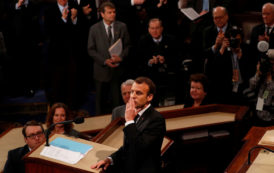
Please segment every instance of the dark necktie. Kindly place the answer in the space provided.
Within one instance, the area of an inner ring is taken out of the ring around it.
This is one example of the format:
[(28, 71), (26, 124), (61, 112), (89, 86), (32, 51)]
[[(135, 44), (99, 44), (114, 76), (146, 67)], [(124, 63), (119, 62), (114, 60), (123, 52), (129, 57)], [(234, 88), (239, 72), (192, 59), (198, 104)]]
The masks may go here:
[(111, 27), (112, 29), (111, 25), (109, 26), (108, 27), (108, 39), (110, 46), (112, 44), (113, 36), (112, 37)]
[(266, 33), (269, 37), (270, 33), (270, 27), (268, 25), (266, 28)]
[(21, 10), (25, 10), (26, 9), (26, 5), (24, 4), (23, 4), (20, 6)]
[(137, 124), (138, 121), (140, 116), (141, 115), (137, 114), (134, 119), (135, 124)]

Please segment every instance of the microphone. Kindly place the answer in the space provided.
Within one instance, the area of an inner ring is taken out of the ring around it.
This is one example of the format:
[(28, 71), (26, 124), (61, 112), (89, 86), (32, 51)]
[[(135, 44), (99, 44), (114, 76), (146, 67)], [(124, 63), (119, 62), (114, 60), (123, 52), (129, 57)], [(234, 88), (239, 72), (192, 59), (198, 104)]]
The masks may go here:
[(273, 153), (274, 153), (274, 150), (272, 150), (266, 147), (262, 146), (255, 146), (249, 150), (248, 155), (248, 165), (252, 164), (251, 163), (250, 159), (251, 157), (251, 152), (256, 149), (259, 148), (261, 148)]
[(80, 124), (84, 122), (84, 117), (76, 117), (76, 118), (72, 120), (64, 121), (53, 124), (47, 129), (46, 134), (46, 145), (44, 146), (49, 146), (48, 139), (49, 141), (49, 136), (51, 132), (55, 125), (60, 124), (65, 124), (63, 125), (68, 124), (75, 122), (73, 123), (78, 124)]
[(261, 52), (266, 52), (269, 48), (269, 43), (266, 41), (259, 41), (257, 45), (257, 49)]

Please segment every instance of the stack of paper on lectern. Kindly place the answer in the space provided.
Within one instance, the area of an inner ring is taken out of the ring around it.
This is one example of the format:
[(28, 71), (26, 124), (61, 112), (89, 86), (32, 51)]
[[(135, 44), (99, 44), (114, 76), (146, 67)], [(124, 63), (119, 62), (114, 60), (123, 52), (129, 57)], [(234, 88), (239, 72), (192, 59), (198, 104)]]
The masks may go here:
[(89, 145), (63, 138), (59, 137), (58, 137), (51, 142), (49, 147), (44, 147), (44, 148), (40, 154), (44, 156), (52, 158), (58, 160), (68, 163), (73, 164), (75, 164), (87, 154), (93, 147), (94, 146)]
[(111, 46), (110, 47), (108, 50), (111, 56), (114, 55), (120, 56), (122, 52), (122, 41), (120, 38)]
[(204, 15), (208, 14), (208, 12), (202, 15), (198, 14), (193, 8), (182, 8), (180, 9), (182, 13), (183, 13), (192, 21), (194, 21), (202, 17), (202, 16), (206, 16)]

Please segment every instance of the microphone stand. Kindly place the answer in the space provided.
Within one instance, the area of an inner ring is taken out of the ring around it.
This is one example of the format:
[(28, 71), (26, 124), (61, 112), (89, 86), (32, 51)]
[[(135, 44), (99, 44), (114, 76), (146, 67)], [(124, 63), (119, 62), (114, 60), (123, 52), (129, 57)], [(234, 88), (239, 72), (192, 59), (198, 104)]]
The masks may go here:
[(55, 125), (60, 124), (69, 124), (73, 122), (77, 124), (80, 124), (84, 122), (84, 117), (77, 117), (73, 120), (64, 121), (53, 124), (47, 129), (46, 134), (46, 142), (45, 146), (49, 146), (49, 136), (52, 130), (55, 126)]
[(262, 146), (256, 146), (252, 148), (251, 148), (248, 153), (248, 165), (252, 164), (251, 163), (250, 159), (251, 155), (251, 152), (256, 149), (258, 148), (262, 148), (273, 153), (274, 153), (274, 150), (272, 150), (266, 147)]

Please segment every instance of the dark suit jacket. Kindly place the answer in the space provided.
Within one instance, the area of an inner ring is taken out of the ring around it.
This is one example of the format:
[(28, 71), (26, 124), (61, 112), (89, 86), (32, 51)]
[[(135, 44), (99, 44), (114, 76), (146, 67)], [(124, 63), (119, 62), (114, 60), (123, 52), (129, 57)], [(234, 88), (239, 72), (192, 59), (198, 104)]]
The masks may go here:
[[(137, 60), (140, 65), (140, 66), (138, 71), (144, 73), (143, 75), (150, 77), (158, 85), (160, 81), (164, 81), (161, 83), (165, 83), (165, 79), (167, 76), (168, 72), (176, 72), (177, 66), (179, 62), (178, 58), (179, 54), (179, 50), (178, 49), (176, 40), (173, 36), (165, 34), (162, 35), (162, 39), (160, 43), (158, 44), (154, 42), (152, 37), (148, 34), (145, 34), (140, 40), (139, 45), (137, 51), (138, 51), (138, 55)], [(164, 64), (155, 64), (151, 66), (148, 65), (148, 61), (155, 55), (160, 55), (164, 56), (165, 60)]]
[(27, 145), (25, 145), (25, 146), (17, 148), (8, 152), (8, 156), (4, 169), (4, 173), (23, 173), (25, 172), (25, 168), (24, 163), (22, 159), (24, 155), (26, 155), (29, 151), (29, 149)]
[(6, 70), (4, 78), (6, 79), (5, 83), (7, 83), (7, 88), (15, 97), (17, 93), (18, 94), (25, 94), (25, 90), (34, 87), (38, 86), (40, 75), (39, 77), (39, 73), (40, 55), (40, 47), (38, 46), (41, 39), (41, 35), (39, 23), (39, 5), (33, 1), (29, 1), (27, 7), (16, 10), (15, 5), (17, 1), (13, 0), (8, 0), (10, 1), (6, 1), (11, 6), (5, 7), (8, 12), (5, 17), (3, 15), (4, 22), (6, 19), (6, 23), (3, 23), (4, 32), (6, 48), (9, 59), (5, 65)]
[[(262, 24), (255, 26), (252, 30), (250, 40), (250, 51), (252, 52), (251, 57), (252, 62), (257, 62), (262, 54), (262, 53), (258, 51), (257, 46), (258, 42), (258, 37), (265, 34), (265, 29), (266, 29), (264, 24)], [(272, 49), (274, 48), (274, 29), (272, 29), (272, 30), (269, 37), (269, 48)]]
[[(39, 6), (35, 3), (32, 2), (34, 1), (29, 1), (29, 3), (27, 7), (18, 9), (16, 11), (15, 6), (16, 2), (12, 0), (11, 1), (10, 5), (9, 3), (7, 18), (7, 24), (6, 28), (7, 34), (7, 48), (9, 52), (8, 52), (10, 57), (11, 56), (19, 62), (15, 63), (19, 63), (21, 66), (20, 62), (28, 61), (29, 64), (28, 60), (33, 53), (37, 49), (40, 36), (40, 32), (38, 16), (39, 14)], [(22, 56), (25, 56), (22, 61)]]
[[(204, 40), (206, 40), (205, 46), (207, 62), (205, 71), (210, 83), (209, 89), (209, 93), (213, 101), (220, 103), (233, 104), (232, 95), (232, 78), (233, 74), (232, 61), (231, 57), (232, 55), (232, 51), (225, 50), (223, 55), (220, 54), (218, 49), (214, 54), (211, 48), (214, 44), (218, 33), (216, 27), (212, 27), (207, 29), (204, 34), (205, 34)], [(252, 70), (252, 64), (250, 63), (248, 50), (247, 45), (241, 44), (242, 52), (242, 56), (239, 62), (239, 66), (243, 82), (246, 84), (248, 81), (252, 73), (250, 70)], [(240, 85), (238, 90), (240, 94), (241, 87), (245, 87), (244, 85)], [(229, 32), (231, 26), (228, 26), (226, 32)]]
[(134, 41), (132, 42), (134, 45), (137, 40), (138, 42), (139, 37), (147, 31), (147, 25), (149, 18), (154, 17), (156, 17), (155, 14), (158, 13), (159, 8), (157, 8), (157, 3), (160, 1), (156, 1), (152, 0), (146, 1), (141, 5), (136, 5), (132, 6), (131, 4), (131, 0), (111, 0), (115, 5), (116, 6), (117, 16), (117, 20), (124, 22), (127, 25), (131, 38)]
[[(103, 22), (104, 21), (101, 21), (91, 26), (89, 33), (88, 42), (88, 51), (89, 55), (93, 58), (94, 62), (94, 79), (98, 81), (104, 82), (108, 82), (112, 79), (114, 78), (118, 78), (120, 76), (122, 63), (117, 67), (115, 68), (111, 68), (105, 65), (104, 63), (106, 59), (110, 58), (110, 54), (109, 54), (108, 50), (111, 45), (109, 45), (108, 38)], [(115, 20), (114, 25), (114, 42), (116, 42), (120, 37), (123, 45), (123, 49), (121, 55), (122, 60), (127, 57), (129, 51), (130, 43), (129, 35), (127, 29), (126, 25), (123, 23)]]
[[(76, 51), (79, 49), (76, 49), (78, 43), (76, 42), (77, 38), (77, 23), (75, 26), (72, 22), (70, 16), (70, 12), (66, 22), (64, 22), (61, 17), (62, 15), (57, 4), (58, 3), (53, 3), (46, 9), (45, 16), (45, 26), (47, 37), (49, 41), (49, 63), (52, 64), (59, 64), (57, 65), (69, 63), (70, 57), (75, 56), (77, 55)], [(69, 6), (70, 8), (70, 3)]]
[(112, 112), (112, 117), (111, 121), (115, 120), (115, 119), (120, 117), (124, 117), (125, 113), (125, 111), (126, 105), (120, 105), (122, 106), (115, 107)]
[(136, 124), (134, 123), (127, 126), (123, 129), (124, 133), (124, 144), (118, 151), (111, 155), (112, 159), (113, 159), (114, 165), (118, 165), (122, 170), (123, 172), (128, 173), (160, 173), (161, 149), (162, 142), (166, 131), (165, 120), (160, 113), (156, 111), (153, 107), (149, 107), (140, 118)]
[[(87, 48), (86, 50), (87, 44), (87, 40), (90, 27), (91, 26), (97, 22), (97, 10), (95, 1), (85, 0), (81, 0), (79, 5), (77, 1), (78, 0), (69, 0), (71, 3), (70, 7), (73, 8), (77, 9), (77, 34), (79, 35), (79, 39), (78, 43), (81, 43), (77, 46), (81, 47), (82, 51), (83, 51), (87, 52)], [(89, 5), (89, 7), (93, 10), (87, 15), (85, 15), (82, 8), (87, 5)]]
[[(203, 47), (205, 55), (205, 58), (209, 58), (214, 56), (214, 54), (212, 50), (212, 47), (215, 43), (218, 33), (217, 27), (214, 24), (210, 26), (205, 28), (203, 34)], [(230, 29), (231, 31), (231, 25), (229, 22), (228, 24), (225, 35), (229, 32)], [(218, 50), (215, 52), (218, 53)]]

